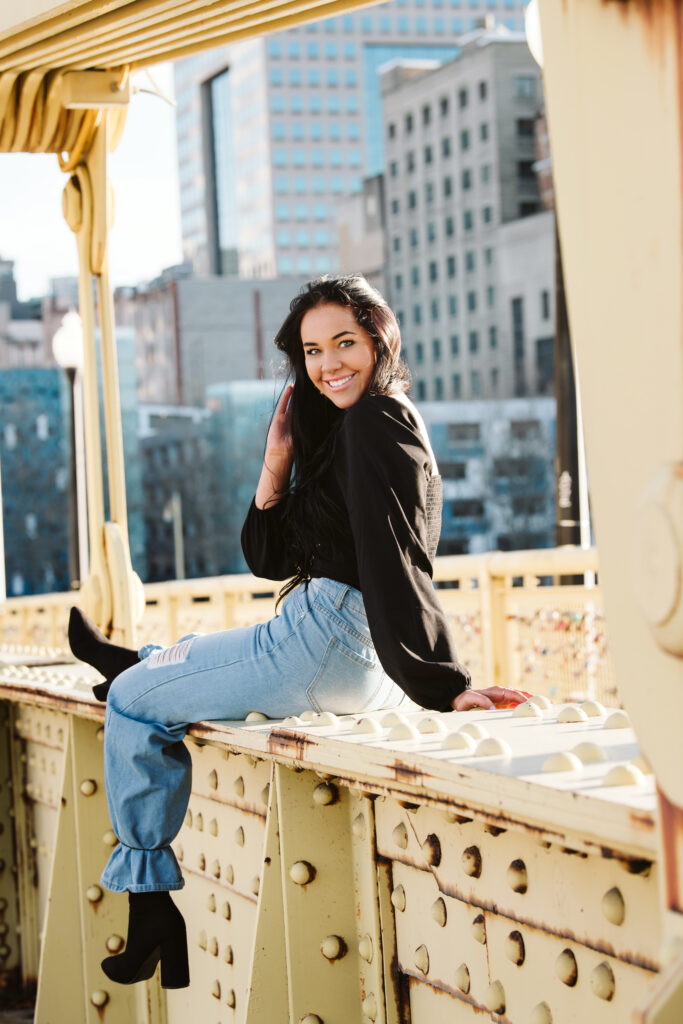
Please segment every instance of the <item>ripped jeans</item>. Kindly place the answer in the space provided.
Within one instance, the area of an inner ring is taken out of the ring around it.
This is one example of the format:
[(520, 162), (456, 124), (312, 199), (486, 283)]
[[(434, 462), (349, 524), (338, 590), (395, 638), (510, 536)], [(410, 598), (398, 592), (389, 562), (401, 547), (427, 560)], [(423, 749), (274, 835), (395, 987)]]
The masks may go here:
[(106, 791), (113, 829), (119, 839), (102, 874), (102, 885), (113, 891), (179, 890), (185, 882), (170, 844), (183, 823), (191, 790), (191, 758), (183, 740), (189, 725), (202, 720), (241, 720), (252, 710), (278, 719), (310, 709), (347, 715), (397, 705), (405, 699), (403, 691), (383, 672), (371, 640), (361, 592), (331, 579), (315, 579), (286, 595), (279, 614), (268, 622), (205, 635), (189, 635), (167, 649), (149, 643), (140, 650), (141, 662), (120, 674), (109, 691), (105, 721), (104, 750)]

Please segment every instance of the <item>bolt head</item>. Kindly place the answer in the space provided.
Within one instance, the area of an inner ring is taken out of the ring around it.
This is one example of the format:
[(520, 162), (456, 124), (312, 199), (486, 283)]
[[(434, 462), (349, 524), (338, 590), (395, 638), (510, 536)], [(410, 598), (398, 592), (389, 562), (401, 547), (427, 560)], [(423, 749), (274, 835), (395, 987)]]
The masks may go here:
[(567, 948), (558, 956), (555, 965), (555, 972), (558, 978), (567, 986), (572, 987), (576, 985), (578, 978), (578, 969), (575, 956), (571, 950)]
[(395, 909), (401, 912), (405, 911), (406, 905), (406, 896), (404, 888), (402, 885), (398, 885), (393, 890), (391, 894), (391, 902)]
[(86, 895), (87, 899), (92, 903), (96, 903), (100, 902), (103, 898), (104, 894), (102, 888), (98, 885), (93, 885), (87, 888)]
[(360, 939), (358, 947), (359, 955), (368, 963), (372, 962), (373, 956), (373, 944), (370, 935), (366, 934)]
[(122, 936), (115, 934), (108, 936), (106, 943), (106, 947), (108, 952), (112, 954), (116, 954), (120, 952), (124, 944), (124, 940)]
[(344, 940), (340, 936), (334, 935), (329, 935), (321, 942), (321, 951), (324, 957), (330, 961), (342, 958), (346, 954), (347, 950)]
[(615, 981), (613, 972), (608, 963), (603, 961), (592, 972), (590, 978), (590, 984), (592, 990), (597, 997), (606, 1001), (611, 1001), (614, 996), (615, 990)]
[(313, 792), (313, 799), (314, 803), (320, 806), (325, 806), (335, 803), (338, 798), (338, 794), (336, 788), (328, 783), (323, 782), (316, 786)]
[(292, 881), (299, 885), (307, 885), (315, 878), (315, 869), (311, 864), (306, 861), (301, 860), (294, 863), (290, 869), (290, 877)]
[(93, 1005), (98, 1008), (104, 1007), (109, 1002), (109, 994), (104, 990), (97, 990), (91, 994), (90, 1000)]
[(94, 795), (97, 790), (97, 783), (92, 779), (86, 779), (81, 782), (80, 786), (80, 790), (81, 794), (87, 797)]
[(623, 923), (625, 916), (625, 903), (621, 892), (618, 887), (613, 887), (604, 894), (601, 901), (601, 907), (603, 914), (608, 921), (613, 924), (619, 926)]

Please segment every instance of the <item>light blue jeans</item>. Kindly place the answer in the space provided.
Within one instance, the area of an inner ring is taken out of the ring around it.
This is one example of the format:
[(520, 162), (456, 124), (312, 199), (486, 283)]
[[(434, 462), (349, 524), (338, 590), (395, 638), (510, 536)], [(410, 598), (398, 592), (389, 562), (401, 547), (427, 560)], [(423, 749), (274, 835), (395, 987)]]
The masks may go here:
[(288, 594), (278, 615), (266, 623), (205, 635), (192, 634), (167, 649), (150, 643), (140, 650), (141, 663), (121, 673), (108, 693), (104, 739), (105, 782), (111, 821), (120, 842), (112, 852), (100, 881), (111, 891), (175, 890), (183, 887), (182, 874), (170, 844), (183, 824), (191, 789), (191, 759), (183, 740), (190, 723), (206, 720), (242, 720), (252, 710), (277, 719), (309, 709), (345, 714), (398, 705), (405, 698), (402, 690), (383, 672), (371, 641), (361, 592), (331, 579), (316, 579)]

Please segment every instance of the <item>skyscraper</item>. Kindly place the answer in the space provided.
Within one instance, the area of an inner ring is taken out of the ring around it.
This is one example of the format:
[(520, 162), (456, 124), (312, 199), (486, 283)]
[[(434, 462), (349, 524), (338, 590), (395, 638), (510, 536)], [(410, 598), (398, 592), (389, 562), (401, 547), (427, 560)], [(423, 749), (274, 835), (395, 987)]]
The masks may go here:
[(396, 58), (440, 62), (458, 56), (458, 36), (480, 24), (486, 14), (517, 30), (523, 25), (521, 0), (466, 0), (434, 0), (393, 0), (382, 5), (224, 47), (177, 63), (175, 77), (181, 218), (185, 258), (192, 261), (198, 273), (238, 274), (243, 277), (318, 273), (337, 270), (336, 202), (340, 196), (360, 190), (362, 178), (383, 171), (384, 161), (379, 67)]

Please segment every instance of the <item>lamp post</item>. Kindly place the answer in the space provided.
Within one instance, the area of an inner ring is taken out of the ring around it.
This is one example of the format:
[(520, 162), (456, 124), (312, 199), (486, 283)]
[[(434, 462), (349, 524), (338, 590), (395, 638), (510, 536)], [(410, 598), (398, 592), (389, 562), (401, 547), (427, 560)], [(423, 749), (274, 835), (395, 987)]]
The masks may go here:
[(85, 462), (83, 420), (83, 403), (81, 373), (83, 362), (83, 331), (80, 315), (72, 309), (63, 316), (61, 325), (53, 337), (53, 352), (56, 362), (66, 373), (70, 386), (71, 408), (70, 511), (70, 580), (72, 589), (79, 589), (81, 581), (87, 576), (88, 564), (88, 535), (85, 484)]

